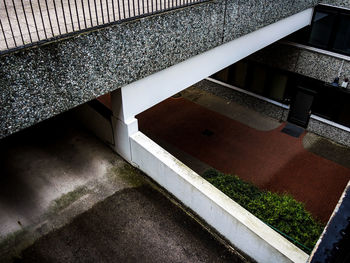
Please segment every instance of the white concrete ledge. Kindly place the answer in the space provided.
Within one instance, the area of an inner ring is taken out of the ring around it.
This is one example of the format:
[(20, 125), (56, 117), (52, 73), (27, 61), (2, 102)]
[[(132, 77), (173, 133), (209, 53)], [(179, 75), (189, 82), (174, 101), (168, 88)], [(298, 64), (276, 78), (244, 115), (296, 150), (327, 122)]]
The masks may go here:
[(206, 221), (210, 225), (226, 238), (236, 247), (257, 261), (269, 263), (298, 262), (302, 263), (307, 261), (308, 255), (280, 235), (213, 186), (139, 131), (130, 137), (132, 156), (132, 162), (143, 171)]

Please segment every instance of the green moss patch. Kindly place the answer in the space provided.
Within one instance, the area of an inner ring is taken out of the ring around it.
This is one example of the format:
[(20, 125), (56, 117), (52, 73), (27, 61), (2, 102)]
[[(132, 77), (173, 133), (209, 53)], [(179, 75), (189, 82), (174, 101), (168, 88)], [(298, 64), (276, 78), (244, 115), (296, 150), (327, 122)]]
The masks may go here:
[(83, 196), (89, 193), (89, 191), (85, 186), (81, 186), (70, 192), (61, 196), (61, 197), (53, 201), (50, 208), (49, 209), (50, 212), (55, 214), (64, 209), (77, 200)]
[(236, 176), (224, 174), (213, 169), (209, 169), (202, 176), (209, 182), (243, 207), (267, 224), (283, 235), (307, 253), (310, 253), (312, 248), (314, 247), (322, 232), (324, 227), (321, 223), (314, 219), (310, 213), (305, 208), (304, 204), (295, 200), (291, 195), (275, 193), (261, 190), (255, 186), (242, 180)]
[(108, 175), (108, 179), (113, 183), (117, 182), (121, 179), (126, 182), (132, 187), (137, 187), (141, 186), (145, 184), (145, 180), (141, 173), (138, 169), (134, 167), (129, 164), (124, 164), (124, 165), (116, 167), (112, 167), (109, 171)]

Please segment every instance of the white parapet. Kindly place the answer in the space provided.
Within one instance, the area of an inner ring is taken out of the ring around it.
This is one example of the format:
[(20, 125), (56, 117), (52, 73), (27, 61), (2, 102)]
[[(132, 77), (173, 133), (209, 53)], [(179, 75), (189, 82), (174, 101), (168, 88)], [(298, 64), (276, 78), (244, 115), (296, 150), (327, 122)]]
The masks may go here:
[(258, 262), (274, 263), (295, 262), (305, 263), (309, 256), (294, 245), (228, 197), (209, 183), (139, 131), (130, 137), (132, 156), (132, 163), (147, 174), (154, 180), (171, 193), (208, 223), (236, 247)]

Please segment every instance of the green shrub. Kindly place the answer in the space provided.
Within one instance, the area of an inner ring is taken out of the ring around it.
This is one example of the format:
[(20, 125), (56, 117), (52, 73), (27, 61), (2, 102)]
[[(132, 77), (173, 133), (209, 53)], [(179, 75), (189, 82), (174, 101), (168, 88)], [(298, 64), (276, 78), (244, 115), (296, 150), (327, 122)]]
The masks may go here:
[(260, 190), (255, 186), (240, 179), (236, 176), (223, 174), (213, 169), (209, 169), (203, 175), (204, 178), (232, 199), (263, 221), (285, 235), (289, 236), (293, 242), (306, 252), (313, 248), (322, 232), (323, 228), (322, 224), (313, 218), (311, 214), (306, 210), (303, 203), (296, 201), (291, 195), (274, 193), (267, 191)]

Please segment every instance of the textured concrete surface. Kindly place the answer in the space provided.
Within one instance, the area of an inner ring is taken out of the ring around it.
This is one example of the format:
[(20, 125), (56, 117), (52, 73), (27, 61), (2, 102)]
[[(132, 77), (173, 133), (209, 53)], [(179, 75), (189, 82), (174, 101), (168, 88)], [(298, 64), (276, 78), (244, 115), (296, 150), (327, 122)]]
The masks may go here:
[(253, 54), (248, 58), (260, 63), (285, 70), (294, 72), (297, 64), (300, 51), (300, 49), (285, 45), (274, 44), (269, 46), (264, 49)]
[(311, 119), (308, 125), (308, 130), (319, 135), (344, 145), (350, 147), (350, 134), (349, 132), (342, 129), (337, 128), (324, 123), (314, 119)]
[(238, 0), (236, 1), (227, 1), (225, 21), (225, 31), (224, 42), (226, 42), (237, 38), (243, 35), (247, 34), (265, 26), (278, 21), (289, 16), (314, 6), (317, 4), (318, 0), (277, 0), (263, 0), (259, 1), (253, 0)]
[[(287, 119), (288, 111), (270, 103), (262, 100), (240, 92), (234, 90), (208, 80), (203, 80), (203, 81), (196, 83), (194, 87), (210, 93), (222, 98), (226, 100), (226, 102), (233, 102), (242, 106), (250, 109), (261, 114), (268, 116), (274, 119), (279, 121), (283, 121)], [(251, 125), (256, 125), (252, 123)]]
[(224, 41), (230, 41), (260, 28), (267, 24), (264, 21), (264, 12), (265, 10), (264, 1), (260, 1), (250, 0), (246, 1), (242, 0), (236, 1), (227, 1), (227, 6), (225, 24), (225, 32)]
[(321, 2), (321, 3), (328, 4), (334, 6), (341, 7), (350, 8), (350, 1), (348, 0), (324, 0), (322, 1)]
[[(303, 10), (313, 5), (314, 1), (293, 2), (294, 9), (290, 8), (291, 0), (279, 7), (278, 11), (264, 0), (235, 1), (216, 0), (181, 9), (152, 16), (137, 20), (116, 25), (37, 48), (21, 51), (14, 54), (6, 55), (0, 58), (0, 126), (0, 138), (2, 138), (113, 90), (213, 48), (223, 43), (255, 30), (284, 17)], [(269, 20), (271, 14), (275, 19)]]
[(350, 63), (342, 60), (342, 59), (319, 53), (284, 44), (277, 43), (250, 56), (249, 59), (277, 68), (293, 72), (323, 81), (328, 82), (332, 82), (339, 72), (342, 77), (348, 77), (350, 73)]
[(295, 72), (306, 76), (327, 82), (333, 82), (334, 78), (338, 76), (338, 72), (342, 65), (342, 60), (334, 57), (328, 56), (314, 52), (311, 52), (306, 50), (302, 50), (299, 55), (299, 58), (296, 67)]
[(189, 216), (158, 192), (147, 185), (136, 188), (122, 190), (98, 204), (88, 211), (78, 216), (68, 225), (41, 238), (32, 246), (25, 250), (17, 262), (143, 262), (246, 262), (232, 253), (225, 247), (219, 243)]
[(240, 122), (248, 126), (257, 130), (264, 131), (269, 131), (275, 129), (282, 124), (278, 121), (273, 119), (266, 116), (262, 116), (260, 113), (231, 101), (223, 99), (208, 92), (202, 90), (195, 87), (191, 87), (181, 92), (182, 97), (193, 102), (213, 111), (215, 111), (223, 115)]
[(341, 80), (345, 78), (349, 78), (350, 76), (350, 61), (344, 61), (344, 63), (341, 69), (340, 78)]

